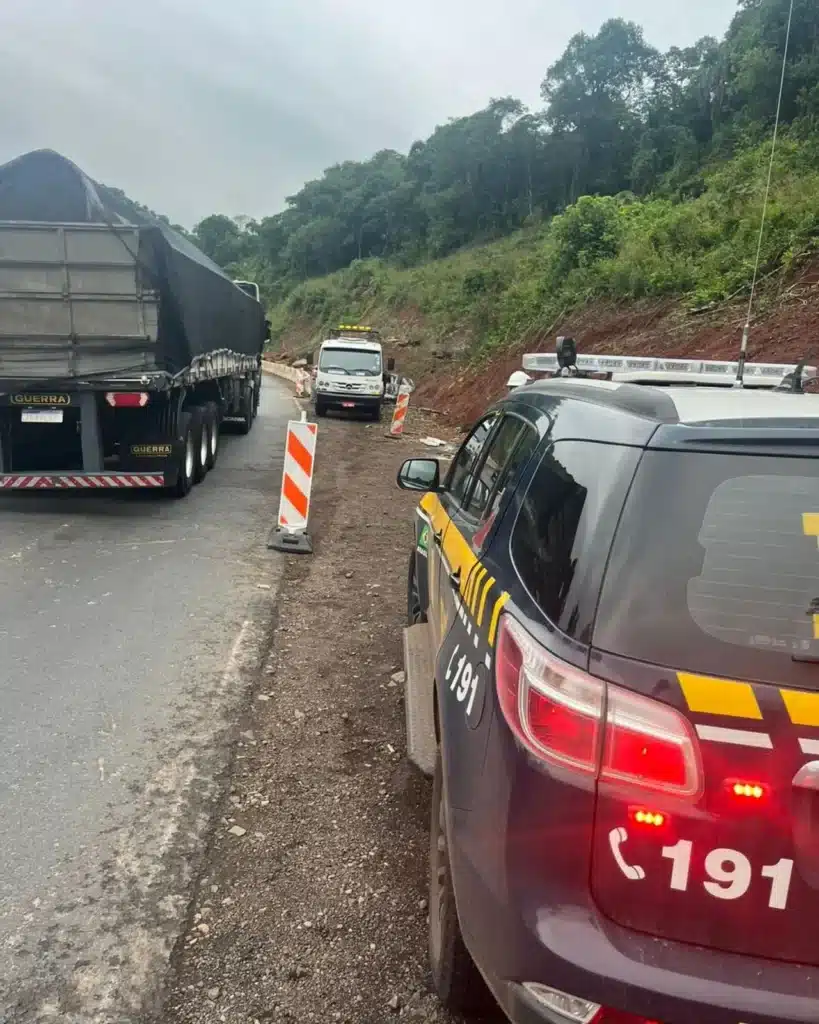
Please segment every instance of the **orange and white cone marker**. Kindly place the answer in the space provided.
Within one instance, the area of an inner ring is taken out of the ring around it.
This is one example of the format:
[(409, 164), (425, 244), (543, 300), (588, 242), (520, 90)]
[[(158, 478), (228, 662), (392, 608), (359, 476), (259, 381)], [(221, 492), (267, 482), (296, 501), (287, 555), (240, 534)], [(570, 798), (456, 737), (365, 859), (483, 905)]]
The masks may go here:
[(405, 385), (401, 385), (396, 398), (396, 403), (390, 428), (387, 437), (399, 437), (402, 435), (409, 404), (409, 390)]
[(288, 422), (282, 481), (277, 525), (270, 534), (267, 546), (271, 549), (295, 553), (312, 553), (312, 542), (307, 532), (317, 436), (317, 424), (308, 421), (303, 412), (301, 420)]

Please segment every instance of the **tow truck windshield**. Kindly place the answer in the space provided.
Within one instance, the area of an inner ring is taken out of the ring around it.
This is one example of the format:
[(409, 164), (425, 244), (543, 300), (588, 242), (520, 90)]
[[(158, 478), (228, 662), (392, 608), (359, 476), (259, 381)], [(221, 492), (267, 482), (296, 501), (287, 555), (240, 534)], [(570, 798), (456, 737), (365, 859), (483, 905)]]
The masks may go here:
[(320, 354), (319, 370), (324, 373), (338, 373), (356, 376), (379, 376), (382, 371), (381, 355), (378, 351), (325, 347)]

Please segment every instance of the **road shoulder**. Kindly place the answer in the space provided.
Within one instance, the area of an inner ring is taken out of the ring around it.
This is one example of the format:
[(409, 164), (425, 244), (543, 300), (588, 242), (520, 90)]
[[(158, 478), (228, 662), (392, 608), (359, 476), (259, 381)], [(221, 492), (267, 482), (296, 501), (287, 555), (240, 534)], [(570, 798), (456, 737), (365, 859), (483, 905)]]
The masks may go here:
[(406, 615), (406, 564), (411, 546), (413, 496), (397, 491), (394, 481), (401, 458), (426, 451), (416, 440), (385, 440), (384, 427), (331, 418), (320, 423), (311, 525), (315, 554), (285, 559), (273, 651), (242, 727), (227, 798), (214, 830), (207, 871), (201, 882), (186, 935), (178, 947), (162, 1019), (165, 1024), (262, 1021), (342, 1021), (378, 1024), (393, 1017), (430, 1024), (449, 1021), (428, 991), (426, 966), (428, 819), (429, 786), (405, 760), (400, 634)]

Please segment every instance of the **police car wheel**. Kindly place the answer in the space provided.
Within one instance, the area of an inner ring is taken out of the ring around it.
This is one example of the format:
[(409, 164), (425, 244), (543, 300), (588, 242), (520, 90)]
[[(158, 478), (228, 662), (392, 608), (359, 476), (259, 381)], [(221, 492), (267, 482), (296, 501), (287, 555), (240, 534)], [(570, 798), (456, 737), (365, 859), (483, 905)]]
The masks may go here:
[(410, 558), (408, 574), (407, 612), (408, 625), (412, 626), (427, 621), (427, 617), (422, 607), (418, 579), (416, 552), (412, 551)]
[(459, 924), (450, 870), (441, 753), (439, 748), (436, 759), (433, 788), (430, 836), (429, 929), (429, 955), (433, 986), (442, 1004), (451, 1011), (458, 1014), (480, 1013), (492, 1005), (491, 998), (484, 982), (464, 943)]

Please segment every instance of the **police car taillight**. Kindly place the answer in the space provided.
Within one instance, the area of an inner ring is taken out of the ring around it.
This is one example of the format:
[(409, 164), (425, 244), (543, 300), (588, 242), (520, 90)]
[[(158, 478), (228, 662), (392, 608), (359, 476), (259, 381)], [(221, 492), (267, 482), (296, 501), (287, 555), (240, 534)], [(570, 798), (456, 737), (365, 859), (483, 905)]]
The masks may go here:
[(598, 679), (552, 656), (512, 617), (504, 613), (499, 624), (496, 666), (496, 685), (500, 706), (506, 721), (519, 743), (537, 758), (597, 776), (601, 779), (679, 797), (694, 797), (701, 792), (702, 776), (697, 739), (684, 717), (670, 707)]

